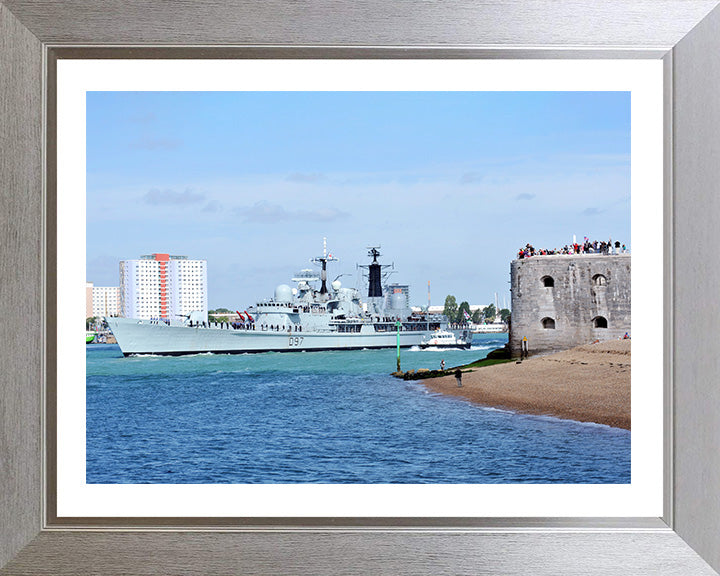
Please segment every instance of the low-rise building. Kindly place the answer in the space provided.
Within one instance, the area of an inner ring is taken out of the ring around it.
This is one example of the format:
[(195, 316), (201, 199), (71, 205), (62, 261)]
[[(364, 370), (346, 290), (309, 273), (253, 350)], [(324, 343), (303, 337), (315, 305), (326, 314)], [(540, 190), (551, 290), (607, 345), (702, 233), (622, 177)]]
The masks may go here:
[(121, 312), (120, 303), (120, 287), (106, 287), (94, 286), (94, 282), (86, 282), (86, 318), (96, 317), (119, 316)]
[(119, 316), (121, 312), (120, 307), (120, 286), (106, 287), (93, 286), (92, 297), (92, 316), (98, 317)]

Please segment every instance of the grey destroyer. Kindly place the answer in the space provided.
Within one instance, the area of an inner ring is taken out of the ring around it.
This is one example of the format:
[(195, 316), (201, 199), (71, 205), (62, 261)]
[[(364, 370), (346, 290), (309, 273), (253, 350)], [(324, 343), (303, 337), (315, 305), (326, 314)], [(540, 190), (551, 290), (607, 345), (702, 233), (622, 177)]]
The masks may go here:
[[(192, 315), (178, 320), (154, 320), (111, 317), (106, 319), (124, 355), (144, 354), (167, 355), (182, 355), (204, 353), (233, 354), (263, 352), (272, 352), (371, 349), (389, 348), (417, 346), (437, 331), (448, 329), (448, 319), (443, 315), (412, 312), (405, 294), (383, 292), (384, 265), (379, 263), (379, 247), (370, 247), (368, 254), (373, 261), (360, 267), (367, 271), (367, 298), (363, 301), (360, 290), (343, 286), (338, 277), (328, 285), (327, 264), (337, 260), (324, 249), (323, 255), (311, 260), (320, 267), (320, 276), (311, 269), (303, 270), (294, 277), (295, 288), (283, 283), (276, 287), (273, 298), (259, 302), (242, 316), (243, 321), (234, 323), (207, 323)], [(468, 330), (454, 330), (457, 337), (469, 342), (473, 336)]]

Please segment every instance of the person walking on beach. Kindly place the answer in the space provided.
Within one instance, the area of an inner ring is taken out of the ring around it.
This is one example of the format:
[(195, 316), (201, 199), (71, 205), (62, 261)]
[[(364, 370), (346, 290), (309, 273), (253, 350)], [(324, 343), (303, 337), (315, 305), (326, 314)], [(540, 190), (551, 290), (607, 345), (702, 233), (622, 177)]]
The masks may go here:
[(444, 371), (445, 369), (445, 363), (444, 359), (441, 359), (441, 364), (440, 362), (441, 368), (441, 370)]
[(456, 369), (454, 375), (455, 373), (455, 376), (457, 384), (458, 387), (462, 387), (462, 373), (460, 369)]

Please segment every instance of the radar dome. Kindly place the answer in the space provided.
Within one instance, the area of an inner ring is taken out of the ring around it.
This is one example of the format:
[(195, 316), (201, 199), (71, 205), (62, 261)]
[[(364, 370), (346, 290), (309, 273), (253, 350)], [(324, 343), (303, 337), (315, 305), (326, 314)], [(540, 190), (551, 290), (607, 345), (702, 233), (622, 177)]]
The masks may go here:
[(338, 291), (342, 285), (340, 281), (338, 280), (334, 280), (331, 285), (334, 291)]
[(287, 303), (292, 301), (292, 289), (287, 285), (283, 284), (276, 287), (274, 295), (274, 300), (277, 302)]
[(391, 308), (396, 310), (400, 310), (405, 308), (405, 295), (401, 293), (393, 293), (391, 297)]

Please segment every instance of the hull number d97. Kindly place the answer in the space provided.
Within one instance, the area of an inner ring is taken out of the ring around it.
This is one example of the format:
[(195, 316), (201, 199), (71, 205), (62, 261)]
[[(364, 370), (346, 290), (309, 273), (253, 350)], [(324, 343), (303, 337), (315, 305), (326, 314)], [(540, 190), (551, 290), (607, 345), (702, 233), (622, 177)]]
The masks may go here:
[(289, 346), (292, 347), (297, 347), (301, 346), (304, 339), (304, 337), (290, 337), (289, 340)]

